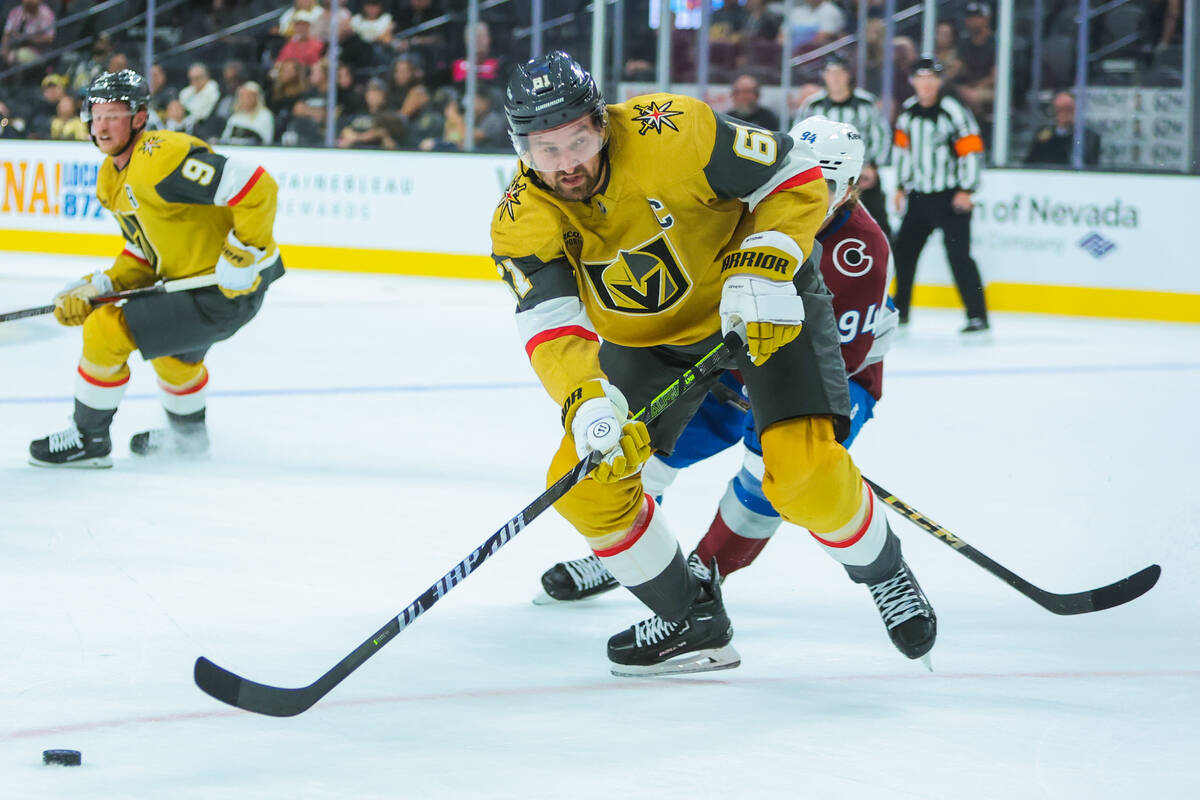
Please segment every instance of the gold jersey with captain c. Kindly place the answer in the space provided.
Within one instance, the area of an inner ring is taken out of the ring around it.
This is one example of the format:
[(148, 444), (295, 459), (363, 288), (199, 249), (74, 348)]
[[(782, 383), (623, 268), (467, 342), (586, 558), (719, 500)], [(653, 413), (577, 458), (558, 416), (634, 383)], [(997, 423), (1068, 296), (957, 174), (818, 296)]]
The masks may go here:
[(182, 132), (146, 131), (138, 141), (126, 166), (119, 170), (108, 156), (100, 168), (97, 186), (98, 200), (116, 217), (126, 241), (125, 248), (107, 273), (117, 290), (150, 285), (160, 279), (173, 280), (213, 272), (229, 231), (245, 244), (271, 252), (276, 248), (272, 230), (277, 196), (277, 183), (260, 167), (247, 166), (213, 152), (206, 142)]
[(828, 195), (819, 164), (786, 134), (765, 131), (716, 112), (702, 101), (674, 94), (655, 94), (608, 106), (610, 136), (606, 151), (607, 175), (597, 193), (585, 202), (560, 199), (523, 165), (492, 216), (491, 239), (498, 272), (516, 296), (518, 325), (534, 368), (556, 403), (581, 382), (600, 375), (597, 338), (632, 347), (692, 344), (720, 331), (718, 310), (723, 280), (735, 273), (790, 281), (812, 251), (813, 240), (828, 208)]

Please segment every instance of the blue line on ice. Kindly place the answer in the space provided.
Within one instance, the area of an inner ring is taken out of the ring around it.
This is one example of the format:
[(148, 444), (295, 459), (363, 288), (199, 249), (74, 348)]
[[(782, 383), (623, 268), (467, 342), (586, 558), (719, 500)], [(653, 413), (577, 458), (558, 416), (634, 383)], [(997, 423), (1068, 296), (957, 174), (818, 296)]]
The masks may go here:
[[(887, 372), (887, 380), (933, 378), (993, 377), (999, 376), (1105, 374), (1158, 371), (1187, 371), (1200, 369), (1200, 362), (1166, 362), (1164, 363), (1043, 366), (1022, 366), (980, 369), (920, 369), (912, 370), (892, 369)], [(245, 398), (279, 396), (302, 396), (448, 392), (489, 391), (541, 388), (535, 381), (459, 384), (323, 387), (305, 387), (270, 389), (220, 390), (208, 393), (213, 397), (238, 397)], [(73, 398), (64, 394), (54, 396), (0, 397), (0, 404), (29, 404), (70, 402)], [(157, 399), (157, 394), (135, 393), (127, 396), (127, 400)]]

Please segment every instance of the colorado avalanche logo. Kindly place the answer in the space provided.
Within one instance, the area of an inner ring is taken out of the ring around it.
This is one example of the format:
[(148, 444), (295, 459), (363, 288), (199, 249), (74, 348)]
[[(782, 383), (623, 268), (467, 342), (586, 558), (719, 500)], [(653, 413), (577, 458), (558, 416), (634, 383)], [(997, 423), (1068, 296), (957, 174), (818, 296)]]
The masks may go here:
[(660, 106), (653, 100), (647, 105), (635, 104), (634, 108), (639, 114), (632, 119), (641, 123), (640, 135), (645, 135), (648, 130), (652, 129), (661, 135), (664, 125), (675, 131), (680, 131), (671, 118), (682, 114), (685, 112), (669, 110), (674, 101), (668, 100)]
[(849, 277), (859, 277), (869, 272), (873, 264), (873, 257), (866, 252), (866, 245), (863, 241), (853, 238), (848, 238), (838, 242), (833, 251), (832, 258), (834, 267), (841, 273)]
[(519, 177), (514, 179), (505, 192), (498, 206), (498, 219), (502, 219), (507, 214), (510, 220), (515, 221), (515, 216), (514, 207), (521, 205), (519, 195), (527, 188), (525, 183), (521, 182)]

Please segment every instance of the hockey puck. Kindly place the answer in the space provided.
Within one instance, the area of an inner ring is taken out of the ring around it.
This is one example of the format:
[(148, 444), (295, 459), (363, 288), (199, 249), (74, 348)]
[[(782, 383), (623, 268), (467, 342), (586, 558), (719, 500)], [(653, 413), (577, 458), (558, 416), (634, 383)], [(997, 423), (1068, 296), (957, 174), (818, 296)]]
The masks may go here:
[(81, 765), (82, 757), (80, 751), (64, 749), (52, 749), (43, 751), (43, 763), (47, 765), (77, 766)]

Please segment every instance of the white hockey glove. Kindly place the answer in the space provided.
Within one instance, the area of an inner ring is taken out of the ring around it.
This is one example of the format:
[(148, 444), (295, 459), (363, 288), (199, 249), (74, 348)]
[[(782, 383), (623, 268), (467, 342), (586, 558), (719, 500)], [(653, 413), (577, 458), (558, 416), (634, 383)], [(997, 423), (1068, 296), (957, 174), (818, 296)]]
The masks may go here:
[(611, 483), (637, 474), (651, 455), (648, 431), (644, 423), (629, 419), (628, 404), (621, 391), (605, 380), (595, 379), (581, 384), (569, 394), (563, 406), (562, 419), (566, 435), (571, 437), (580, 459), (598, 451), (604, 455), (603, 459), (591, 476), (603, 483)]
[(746, 342), (752, 363), (759, 367), (774, 353), (799, 335), (805, 319), (803, 300), (797, 293), (793, 283), (748, 275), (734, 275), (724, 281), (719, 309), (723, 336), (736, 329)]
[(90, 300), (96, 297), (113, 293), (114, 287), (108, 275), (101, 271), (98, 271), (70, 284), (52, 298), (55, 304), (54, 315), (58, 323), (68, 326), (82, 325), (93, 309)]
[(216, 265), (216, 273), (218, 286), (227, 297), (232, 298), (252, 292), (257, 288), (260, 270), (267, 266), (268, 252), (242, 243), (231, 230), (228, 234)]

